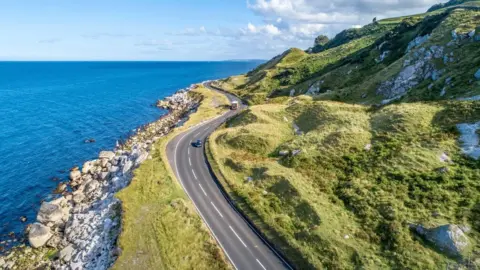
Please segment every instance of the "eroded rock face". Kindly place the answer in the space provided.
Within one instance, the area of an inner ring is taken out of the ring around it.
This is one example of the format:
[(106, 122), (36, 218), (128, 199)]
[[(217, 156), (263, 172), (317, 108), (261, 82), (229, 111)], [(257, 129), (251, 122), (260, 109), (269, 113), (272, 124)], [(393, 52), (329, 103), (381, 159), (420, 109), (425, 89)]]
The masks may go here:
[(324, 82), (320, 81), (316, 81), (318, 82), (313, 83), (308, 90), (307, 89), (306, 95), (312, 95), (310, 96), (318, 95), (320, 93), (321, 89), (321, 84)]
[(467, 236), (461, 228), (457, 225), (449, 224), (450, 225), (445, 225), (435, 228), (426, 230), (425, 235), (426, 239), (431, 242), (441, 250), (451, 255), (456, 256), (462, 256), (464, 252), (468, 250), (470, 244), (469, 240)]
[[(382, 83), (379, 87), (376, 92), (377, 95), (381, 95), (386, 99), (381, 104), (386, 104), (403, 96), (411, 89), (419, 84), (426, 79), (431, 79), (434, 81), (438, 79), (443, 72), (435, 69), (432, 59), (443, 59), (444, 55), (444, 47), (440, 46), (432, 46), (428, 48), (423, 47), (410, 52), (409, 53), (403, 64), (403, 69), (393, 78)], [(418, 43), (423, 45), (423, 42)], [(413, 48), (419, 45), (412, 46)]]
[(29, 242), (32, 247), (37, 248), (44, 246), (47, 242), (53, 235), (48, 227), (43, 225), (44, 224), (37, 223), (33, 223), (35, 224), (32, 224), (29, 232), (28, 237)]

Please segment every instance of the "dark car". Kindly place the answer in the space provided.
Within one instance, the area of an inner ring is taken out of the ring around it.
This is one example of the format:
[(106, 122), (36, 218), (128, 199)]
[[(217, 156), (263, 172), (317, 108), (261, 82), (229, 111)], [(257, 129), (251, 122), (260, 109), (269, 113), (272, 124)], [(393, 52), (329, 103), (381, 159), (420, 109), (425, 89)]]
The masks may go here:
[(192, 143), (192, 144), (194, 147), (201, 148), (202, 146), (203, 145), (201, 140), (199, 139)]

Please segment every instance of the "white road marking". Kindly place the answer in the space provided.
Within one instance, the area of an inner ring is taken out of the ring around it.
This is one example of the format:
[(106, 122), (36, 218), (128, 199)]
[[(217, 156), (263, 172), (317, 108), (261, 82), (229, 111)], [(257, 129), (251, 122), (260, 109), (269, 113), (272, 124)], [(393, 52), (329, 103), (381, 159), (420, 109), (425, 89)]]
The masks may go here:
[(177, 150), (178, 146), (182, 140), (188, 133), (187, 131), (181, 138), (180, 138), (175, 147), (174, 158), (175, 169), (178, 179), (184, 190), (187, 194), (190, 199), (193, 203), (197, 211), (200, 215), (204, 222), (212, 233), (214, 237), (221, 247), (232, 264), (236, 270), (238, 270), (238, 268), (222, 244), (217, 236), (208, 223), (198, 207), (193, 200), (190, 194), (186, 188), (185, 187), (181, 178), (178, 170), (177, 159), (176, 160), (177, 154)]
[(199, 180), (198, 179), (193, 169), (192, 168), (192, 172), (195, 178), (195, 179)]
[(201, 184), (199, 184), (200, 187), (204, 194), (204, 195), (208, 197), (207, 193), (206, 193)]
[(212, 203), (214, 202), (211, 202), (212, 205), (220, 216), (223, 218), (223, 216), (216, 206)]
[(247, 246), (243, 241), (234, 230), (230, 225), (229, 227), (231, 230), (240, 241), (244, 246), (246, 249), (247, 247)]
[(266, 269), (261, 262), (257, 259), (256, 260), (261, 267), (265, 270), (266, 270)]
[(188, 159), (189, 161), (189, 165), (192, 166), (191, 159), (189, 155)]
[(209, 128), (210, 127), (208, 127), (204, 129), (203, 132), (207, 131)]
[(199, 132), (195, 134), (194, 137), (196, 137), (196, 139), (201, 132)]
[(188, 149), (188, 154), (190, 157), (190, 146)]
[[(185, 132), (179, 140), (175, 146), (174, 157), (174, 164), (177, 177), (181, 185), (186, 193), (193, 203), (197, 211), (209, 229), (212, 234), (223, 250), (235, 269), (238, 270), (238, 268), (217, 236), (205, 218), (195, 202), (189, 192), (186, 188), (180, 176), (177, 164), (177, 149), (180, 143), (185, 137), (190, 132)], [(268, 245), (273, 252), (279, 257), (290, 270), (293, 270), (293, 267), (280, 256), (275, 249), (272, 248), (266, 241), (262, 239), (262, 237), (247, 221), (247, 224), (255, 233), (260, 238), (264, 241), (264, 243)], [(223, 114), (213, 118), (209, 120), (190, 127), (188, 128), (193, 130), (202, 126), (208, 123), (212, 123), (215, 120), (220, 118), (227, 114)], [(233, 209), (238, 213), (238, 209), (234, 208)], [(243, 217), (241, 218), (246, 220)]]

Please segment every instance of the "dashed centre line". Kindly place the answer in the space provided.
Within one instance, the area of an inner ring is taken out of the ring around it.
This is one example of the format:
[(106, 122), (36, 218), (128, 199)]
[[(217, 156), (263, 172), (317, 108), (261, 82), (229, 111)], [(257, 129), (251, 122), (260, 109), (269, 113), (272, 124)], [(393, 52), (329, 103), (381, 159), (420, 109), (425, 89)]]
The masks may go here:
[(199, 180), (198, 179), (193, 169), (192, 168), (192, 172), (195, 178), (195, 179)]
[(191, 159), (189, 155), (188, 159), (189, 161), (189, 165), (192, 166)]
[(208, 197), (207, 193), (206, 193), (201, 184), (199, 184), (200, 187), (204, 194), (204, 195)]
[(243, 245), (246, 249), (247, 247), (247, 246), (239, 236), (230, 225), (229, 227), (231, 230), (240, 241)]
[(261, 262), (257, 259), (256, 258), (257, 263), (265, 270), (266, 270), (266, 269)]
[(214, 202), (211, 202), (212, 205), (220, 216), (223, 218), (223, 216), (216, 206), (212, 203)]

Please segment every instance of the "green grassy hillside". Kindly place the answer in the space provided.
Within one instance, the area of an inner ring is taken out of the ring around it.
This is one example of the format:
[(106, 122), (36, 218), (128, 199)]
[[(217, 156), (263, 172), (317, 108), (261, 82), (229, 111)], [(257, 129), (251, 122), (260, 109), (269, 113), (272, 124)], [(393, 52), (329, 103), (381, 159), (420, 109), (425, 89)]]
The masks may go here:
[[(377, 21), (358, 29), (347, 29), (331, 39), (321, 36), (315, 42), (315, 46), (307, 51), (291, 49), (246, 74), (218, 81), (217, 85), (244, 98), (252, 106), (211, 136), (208, 147), (209, 157), (220, 180), (245, 214), (249, 216), (273, 243), (299, 269), (479, 269), (480, 260), (480, 162), (464, 153), (459, 125), (467, 123), (472, 130), (473, 148), (479, 147), (475, 138), (480, 132), (480, 36), (480, 1), (453, 1), (435, 6), (426, 13)], [(461, 247), (454, 252), (434, 238), (445, 226), (451, 226), (450, 234)], [(462, 233), (453, 236), (456, 227)]]
[[(429, 100), (442, 100), (463, 97), (470, 97), (480, 94), (480, 84), (473, 76), (480, 60), (480, 33), (472, 31), (480, 26), (480, 1), (464, 1), (458, 5), (453, 5), (454, 1), (449, 5), (426, 13), (377, 21), (358, 29), (350, 29), (343, 31), (326, 43), (318, 44), (307, 53), (297, 49), (291, 49), (245, 75), (228, 78), (217, 82), (219, 86), (245, 98), (251, 104), (259, 104), (275, 102), (275, 98), (292, 95), (296, 96), (307, 93), (320, 100), (334, 100), (352, 103), (377, 104), (406, 101)], [(409, 74), (412, 68), (418, 75), (416, 79), (403, 76)]]
[[(469, 262), (479, 258), (480, 228), (478, 224), (480, 199), (480, 163), (463, 155), (457, 144), (456, 124), (480, 120), (480, 104), (475, 102), (406, 103), (375, 109), (367, 106), (325, 101), (313, 101), (309, 98), (299, 98), (286, 105), (269, 104), (253, 106), (211, 136), (209, 146), (217, 172), (241, 207), (285, 254), (300, 269), (382, 269), (389, 268), (412, 269), (441, 269), (469, 258)], [(464, 258), (449, 257), (410, 230), (409, 224), (421, 224), (428, 228), (450, 223), (467, 225), (473, 228), (469, 235), (473, 252), (467, 252)], [(295, 135), (294, 124), (303, 132)], [(452, 162), (441, 160), (444, 153)]]

